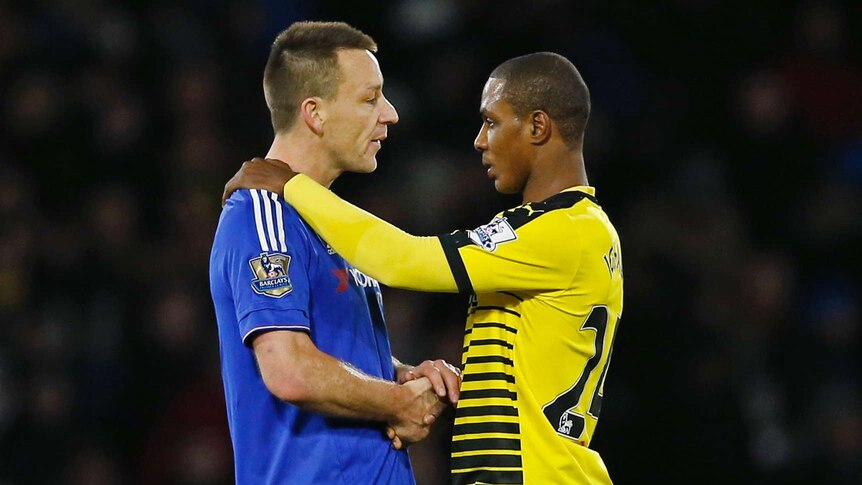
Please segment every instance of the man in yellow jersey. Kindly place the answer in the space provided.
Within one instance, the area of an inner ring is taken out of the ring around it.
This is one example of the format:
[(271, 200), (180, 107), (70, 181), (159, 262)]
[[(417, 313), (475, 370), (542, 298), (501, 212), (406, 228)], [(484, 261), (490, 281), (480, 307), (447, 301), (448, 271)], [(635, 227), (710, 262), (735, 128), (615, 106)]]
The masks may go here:
[(498, 214), (487, 225), (435, 237), (415, 237), (345, 202), (308, 177), (294, 174), (284, 162), (260, 159), (247, 162), (226, 187), (226, 195), (240, 187), (283, 190), (285, 197), (326, 241), (357, 268), (389, 286), (423, 291), (460, 292), (472, 294), (464, 341), (463, 376), (452, 441), (452, 480), (454, 484), (601, 484), (612, 483), (601, 457), (589, 448), (601, 407), (603, 386), (622, 309), (623, 279), (619, 237), (588, 184), (582, 152), (584, 133), (590, 110), (589, 92), (574, 64), (554, 53), (536, 53), (507, 60), (492, 72), (483, 90), (480, 110), (484, 121), (474, 143), (498, 192), (523, 194), (523, 205)]

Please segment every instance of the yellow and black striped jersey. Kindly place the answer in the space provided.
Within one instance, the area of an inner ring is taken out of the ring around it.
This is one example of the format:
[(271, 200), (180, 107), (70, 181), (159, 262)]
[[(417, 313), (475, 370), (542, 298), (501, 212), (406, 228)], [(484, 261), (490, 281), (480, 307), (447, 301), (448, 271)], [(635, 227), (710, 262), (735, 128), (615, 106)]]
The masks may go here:
[(586, 186), (562, 192), (540, 203), (529, 204), (501, 213), (488, 224), (471, 231), (460, 231), (440, 238), (460, 290), (476, 294), (469, 308), (463, 354), (463, 381), (455, 422), (452, 447), (453, 483), (603, 484), (611, 481), (599, 455), (588, 448), (600, 413), (603, 385), (622, 308), (622, 282), (620, 245), (616, 232)]
[(603, 386), (622, 309), (623, 283), (620, 243), (616, 231), (594, 197), (593, 187), (573, 187), (540, 202), (505, 210), (486, 225), (437, 237), (415, 237), (345, 202), (310, 179), (299, 174), (285, 185), (285, 198), (336, 251), (362, 271), (389, 286), (427, 291), (471, 293), (463, 353), (463, 379), (452, 440), (452, 478), (454, 484), (601, 484), (612, 483), (600, 455), (589, 448), (601, 407)]

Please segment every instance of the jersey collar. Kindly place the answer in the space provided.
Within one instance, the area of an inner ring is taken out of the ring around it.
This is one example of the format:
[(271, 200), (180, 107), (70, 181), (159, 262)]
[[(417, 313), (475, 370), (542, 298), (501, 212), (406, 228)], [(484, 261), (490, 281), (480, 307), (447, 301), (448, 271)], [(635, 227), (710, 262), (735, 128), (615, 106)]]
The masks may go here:
[(591, 186), (575, 186), (564, 189), (560, 192), (578, 191), (583, 192), (595, 197), (595, 187)]

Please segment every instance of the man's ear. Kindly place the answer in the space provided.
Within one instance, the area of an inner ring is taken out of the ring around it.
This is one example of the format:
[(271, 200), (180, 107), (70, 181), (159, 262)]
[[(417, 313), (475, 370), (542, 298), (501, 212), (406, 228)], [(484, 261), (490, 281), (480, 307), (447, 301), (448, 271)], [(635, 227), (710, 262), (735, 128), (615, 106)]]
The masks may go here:
[(546, 112), (539, 110), (532, 112), (529, 116), (531, 142), (536, 145), (541, 145), (546, 143), (550, 138), (552, 134), (553, 128), (550, 118)]
[(310, 130), (314, 133), (319, 136), (323, 135), (324, 121), (325, 116), (320, 98), (312, 97), (304, 100), (300, 107), (300, 112), (302, 119)]

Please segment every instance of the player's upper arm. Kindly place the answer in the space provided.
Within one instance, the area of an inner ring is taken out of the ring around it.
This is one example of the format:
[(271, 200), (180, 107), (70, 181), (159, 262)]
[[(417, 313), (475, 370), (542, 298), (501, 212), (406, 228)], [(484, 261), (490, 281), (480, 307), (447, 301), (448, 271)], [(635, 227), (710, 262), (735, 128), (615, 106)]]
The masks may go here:
[(240, 336), (246, 345), (250, 345), (252, 337), (257, 333), (274, 329), (309, 331), (309, 263), (312, 258), (297, 215), (289, 211), (274, 194), (263, 191), (244, 190), (234, 193), (225, 206), (214, 241), (214, 257), (220, 258), (222, 267), (227, 276), (236, 310)]
[(507, 290), (559, 290), (569, 287), (576, 273), (581, 255), (581, 243), (580, 236), (569, 215), (562, 211), (554, 211), (524, 220), (508, 211), (487, 224), (470, 231), (457, 231), (449, 235), (439, 236), (460, 292), (483, 292)]
[(252, 339), (252, 345), (264, 383), (269, 391), (278, 398), (284, 401), (295, 403), (301, 403), (308, 398), (310, 380), (306, 374), (305, 367), (313, 364), (315, 358), (320, 352), (305, 332), (285, 331), (275, 331), (260, 332)]

